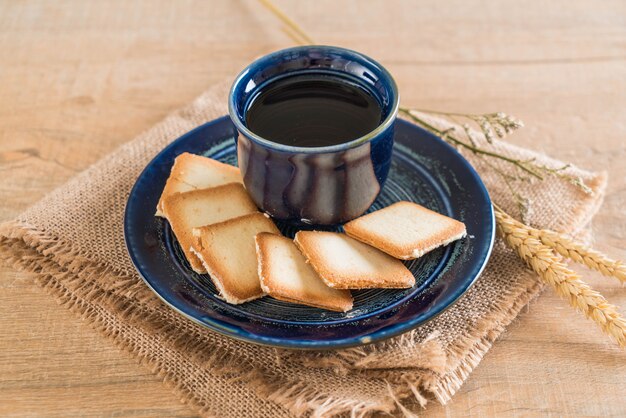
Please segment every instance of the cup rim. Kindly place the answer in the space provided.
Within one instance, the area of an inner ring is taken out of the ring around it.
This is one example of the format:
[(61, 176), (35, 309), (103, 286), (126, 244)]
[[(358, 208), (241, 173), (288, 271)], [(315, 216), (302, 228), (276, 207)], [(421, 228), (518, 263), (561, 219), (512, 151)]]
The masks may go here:
[[(387, 69), (375, 60), (357, 51), (341, 47), (326, 45), (305, 45), (278, 50), (258, 58), (244, 68), (235, 79), (229, 92), (228, 101), (228, 106), (230, 118), (239, 132), (243, 134), (250, 139), (264, 146), (285, 152), (313, 154), (318, 153), (330, 153), (350, 149), (369, 142), (390, 127), (396, 119), (399, 108), (399, 93), (396, 82)], [(264, 138), (256, 134), (247, 128), (236, 112), (234, 93), (237, 86), (240, 85), (250, 71), (252, 67), (264, 61), (285, 53), (286, 52), (307, 50), (312, 48), (325, 49), (330, 49), (350, 55), (354, 55), (374, 66), (388, 83), (394, 98), (390, 111), (387, 116), (376, 128), (362, 136), (350, 141), (334, 145), (318, 147), (304, 147), (281, 144)]]

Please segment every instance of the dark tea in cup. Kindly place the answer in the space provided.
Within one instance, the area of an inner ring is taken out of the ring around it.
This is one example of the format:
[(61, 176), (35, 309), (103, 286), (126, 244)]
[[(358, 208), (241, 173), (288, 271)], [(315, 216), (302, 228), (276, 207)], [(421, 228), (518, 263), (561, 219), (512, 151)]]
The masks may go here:
[(359, 85), (331, 75), (301, 74), (286, 77), (273, 82), (267, 86), (251, 99), (246, 114), (246, 125), (253, 132), (262, 137), (281, 144), (299, 147), (321, 147), (341, 144), (361, 137), (372, 131), (381, 123), (383, 112), (377, 99)]

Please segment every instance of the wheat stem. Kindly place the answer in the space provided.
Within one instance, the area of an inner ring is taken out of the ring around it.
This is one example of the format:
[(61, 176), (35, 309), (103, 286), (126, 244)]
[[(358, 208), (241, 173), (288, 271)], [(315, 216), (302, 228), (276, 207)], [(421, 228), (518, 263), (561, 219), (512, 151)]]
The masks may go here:
[(281, 28), (286, 35), (291, 38), (291, 39), (296, 45), (300, 46), (304, 46), (309, 44), (306, 40), (301, 37), (296, 31), (289, 26), (285, 25)]
[(292, 37), (291, 31), (296, 33), (300, 37), (303, 42), (296, 42), (302, 44), (315, 44), (311, 37), (295, 22), (290, 18), (281, 10), (270, 0), (259, 0), (264, 6), (282, 21), (285, 25), (292, 30), (287, 33)]
[(399, 110), (415, 122), (429, 130), (443, 139), (456, 145), (466, 148), (474, 153), (488, 156), (500, 159), (512, 164), (531, 175), (543, 181), (543, 176), (539, 173), (527, 165), (525, 161), (518, 160), (498, 153), (474, 146), (458, 139), (450, 134), (448, 130), (443, 131), (414, 114), (411, 109), (401, 107)]
[(626, 347), (626, 320), (617, 312), (617, 308), (609, 303), (601, 294), (594, 290), (581, 279), (579, 275), (570, 269), (561, 261), (561, 257), (539, 239), (536, 230), (515, 220), (497, 207), (495, 213), (499, 233), (508, 245), (517, 252), (521, 259), (527, 263), (538, 275), (542, 281), (552, 286), (558, 294), (586, 316), (596, 322), (605, 333), (614, 339), (620, 347)]

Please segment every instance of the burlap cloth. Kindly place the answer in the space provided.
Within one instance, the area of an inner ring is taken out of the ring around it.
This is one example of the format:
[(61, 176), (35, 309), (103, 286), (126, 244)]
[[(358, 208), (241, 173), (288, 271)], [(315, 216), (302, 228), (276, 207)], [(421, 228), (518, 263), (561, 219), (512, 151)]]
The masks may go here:
[[(290, 351), (263, 347), (232, 340), (198, 326), (167, 307), (144, 285), (131, 263), (125, 247), (123, 233), (123, 212), (129, 192), (140, 171), (168, 143), (200, 124), (226, 114), (226, 88), (225, 84), (214, 88), (45, 197), (14, 220), (0, 225), (0, 256), (19, 269), (38, 273), (38, 282), (64, 306), (77, 313), (138, 358), (165, 381), (190, 406), (203, 415), (223, 417), (258, 417), (304, 415), (323, 416), (352, 413), (356, 416), (378, 411), (396, 414), (418, 409), (431, 397), (445, 404), (468, 377), (498, 336), (542, 287), (514, 254), (498, 240), (486, 269), (478, 281), (452, 308), (420, 328), (385, 342), (358, 348), (321, 352)], [(580, 176), (595, 192), (588, 196), (562, 178), (554, 177), (531, 184), (520, 183), (532, 209), (528, 220), (534, 225), (575, 234), (588, 224), (601, 202), (606, 183), (606, 175), (570, 168), (567, 172)], [(465, 154), (478, 170), (495, 201), (512, 213), (516, 213), (516, 205), (501, 178), (478, 157)], [(546, 157), (499, 141), (496, 146), (500, 151), (519, 158), (534, 158), (542, 164), (556, 168), (563, 164)]]

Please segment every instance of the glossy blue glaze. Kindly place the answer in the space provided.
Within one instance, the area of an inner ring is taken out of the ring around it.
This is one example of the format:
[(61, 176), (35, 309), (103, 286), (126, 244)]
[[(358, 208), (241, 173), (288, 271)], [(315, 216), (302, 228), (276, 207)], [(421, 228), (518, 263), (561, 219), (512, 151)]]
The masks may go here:
[[(395, 147), (386, 186), (369, 210), (379, 209), (399, 200), (414, 201), (439, 212), (463, 221), (467, 226), (468, 237), (405, 264), (416, 277), (416, 284), (412, 289), (390, 290), (371, 289), (353, 292), (355, 308), (346, 314), (282, 302), (267, 297), (240, 305), (230, 305), (221, 300), (209, 276), (194, 273), (187, 263), (166, 221), (152, 216), (175, 157), (183, 152), (205, 155), (233, 165), (237, 163), (235, 141), (237, 131), (227, 116), (199, 127), (178, 139), (156, 156), (139, 177), (129, 196), (124, 223), (126, 242), (131, 259), (147, 284), (171, 307), (195, 322), (228, 336), (251, 342), (281, 347), (318, 349), (343, 347), (367, 344), (405, 332), (433, 318), (452, 304), (470, 287), (485, 266), (493, 245), (494, 219), (489, 196), (479, 177), (467, 161), (445, 142), (412, 124), (402, 120), (395, 121)], [(292, 237), (299, 228), (290, 223), (277, 221), (277, 225), (286, 236)], [(326, 227), (331, 230), (341, 230), (341, 227)]]
[[(278, 51), (260, 58), (248, 66), (235, 80), (229, 98), (230, 117), (240, 133), (238, 144), (239, 165), (243, 175), (245, 184), (255, 204), (274, 217), (295, 223), (330, 225), (346, 222), (364, 213), (372, 204), (382, 189), (389, 170), (393, 145), (393, 131), (399, 100), (396, 84), (390, 74), (377, 62), (359, 53), (338, 47), (324, 46), (302, 46)], [(246, 128), (246, 112), (250, 103), (266, 85), (280, 79), (298, 74), (332, 75), (360, 85), (372, 94), (381, 105), (383, 122), (372, 132), (343, 144), (321, 147), (296, 147), (272, 142), (272, 138), (263, 138)]]

